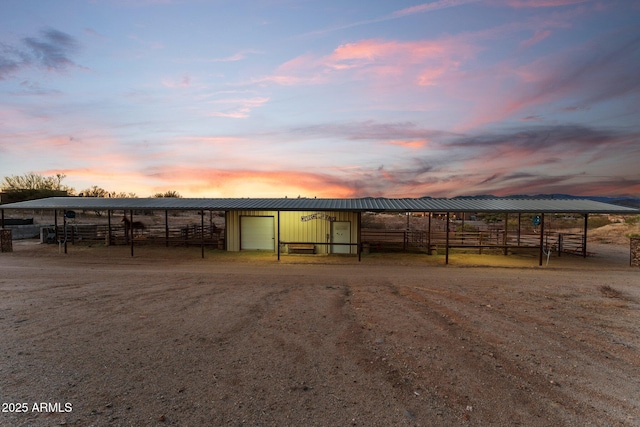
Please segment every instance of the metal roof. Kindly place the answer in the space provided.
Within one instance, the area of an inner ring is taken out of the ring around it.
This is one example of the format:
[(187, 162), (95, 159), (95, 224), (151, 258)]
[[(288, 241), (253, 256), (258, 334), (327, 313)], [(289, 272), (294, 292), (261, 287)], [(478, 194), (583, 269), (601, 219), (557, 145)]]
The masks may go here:
[(101, 198), (79, 197), (54, 197), (0, 205), (0, 209), (123, 210), (201, 210), (224, 211), (254, 210), (305, 211), (415, 212), (488, 212), (529, 213), (598, 213), (621, 214), (639, 214), (640, 210), (586, 199), (555, 199), (521, 198), (506, 199), (494, 198), (457, 198), (453, 199), (421, 198), (362, 198), (340, 199), (294, 198)]

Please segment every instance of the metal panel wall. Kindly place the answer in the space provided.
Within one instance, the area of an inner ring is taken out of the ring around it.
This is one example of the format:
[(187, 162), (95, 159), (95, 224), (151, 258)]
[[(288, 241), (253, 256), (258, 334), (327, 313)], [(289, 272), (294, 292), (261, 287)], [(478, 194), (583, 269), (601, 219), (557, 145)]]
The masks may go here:
[[(287, 242), (329, 242), (331, 230), (331, 220), (351, 222), (351, 242), (357, 243), (357, 212), (307, 211), (285, 211), (280, 213), (280, 240)], [(278, 236), (277, 221), (278, 211), (227, 211), (225, 217), (226, 221), (227, 251), (240, 251), (240, 216), (272, 216), (276, 219), (275, 232)], [(328, 253), (329, 245), (316, 245), (316, 253)], [(356, 254), (358, 250), (354, 245), (349, 253)]]

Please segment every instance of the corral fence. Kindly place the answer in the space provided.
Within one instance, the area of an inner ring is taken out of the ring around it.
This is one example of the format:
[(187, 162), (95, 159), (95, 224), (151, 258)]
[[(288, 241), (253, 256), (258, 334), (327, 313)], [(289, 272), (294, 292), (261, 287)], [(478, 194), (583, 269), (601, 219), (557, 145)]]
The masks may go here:
[[(430, 232), (423, 230), (412, 230), (362, 229), (361, 233), (363, 245), (370, 251), (425, 251), (431, 254), (437, 253), (439, 249), (445, 249), (447, 244), (447, 232), (439, 230)], [(450, 231), (448, 238), (449, 248), (462, 249), (473, 249), (481, 253), (485, 250), (497, 249), (505, 251), (512, 249), (540, 248), (540, 235), (535, 233), (520, 233), (510, 230), (505, 234), (505, 230), (493, 227), (485, 231)], [(544, 247), (558, 253), (583, 254), (585, 239), (583, 234), (547, 232), (543, 239)]]
[[(155, 226), (146, 226), (143, 230), (134, 228), (133, 239), (136, 245), (196, 246), (206, 245), (219, 249), (224, 249), (224, 229), (208, 224), (204, 226), (194, 224), (181, 226), (167, 227), (163, 225)], [(44, 243), (56, 243), (65, 241), (72, 244), (77, 243), (100, 243), (108, 245), (125, 245), (130, 243), (130, 236), (123, 225), (115, 225), (81, 224), (67, 224), (65, 232), (65, 226), (51, 227), (43, 227), (40, 240)]]

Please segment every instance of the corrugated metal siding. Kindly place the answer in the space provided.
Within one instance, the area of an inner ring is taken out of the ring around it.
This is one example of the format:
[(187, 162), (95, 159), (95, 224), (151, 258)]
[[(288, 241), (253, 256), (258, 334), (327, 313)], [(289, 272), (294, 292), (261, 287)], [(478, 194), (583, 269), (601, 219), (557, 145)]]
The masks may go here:
[[(315, 211), (280, 211), (280, 240), (284, 242), (327, 242), (331, 234), (331, 222), (323, 218), (305, 221), (301, 219), (319, 212)], [(240, 211), (228, 211), (225, 216), (227, 227), (226, 234), (228, 251), (240, 251), (240, 216), (267, 216), (274, 217), (276, 240), (278, 233), (277, 211), (264, 211), (242, 210)], [(351, 221), (351, 242), (357, 242), (357, 213), (341, 211), (322, 211), (323, 214), (334, 217), (336, 221)], [(326, 253), (329, 249), (327, 245), (316, 245), (316, 253)], [(352, 246), (351, 253), (357, 253), (356, 248)]]
[(1, 205), (1, 209), (68, 209), (101, 210), (177, 210), (250, 211), (358, 211), (425, 212), (498, 212), (547, 213), (604, 213), (639, 214), (640, 210), (584, 199), (436, 199), (429, 198), (411, 199), (364, 198), (358, 199), (236, 199), (225, 198), (221, 199), (153, 198), (127, 198), (123, 199), (99, 198), (58, 197)]

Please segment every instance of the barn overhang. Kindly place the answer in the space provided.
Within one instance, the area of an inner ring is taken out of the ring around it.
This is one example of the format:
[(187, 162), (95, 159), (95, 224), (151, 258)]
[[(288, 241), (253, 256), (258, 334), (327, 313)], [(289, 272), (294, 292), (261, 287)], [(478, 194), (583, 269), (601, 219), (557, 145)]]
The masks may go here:
[[(280, 244), (287, 243), (326, 245), (332, 243), (324, 229), (317, 228), (315, 235), (311, 234), (314, 241), (303, 241), (289, 242), (281, 234), (281, 213), (303, 213), (300, 221), (322, 219), (343, 214), (354, 215), (349, 221), (354, 224), (355, 230), (349, 231), (353, 236), (347, 245), (354, 245), (359, 259), (361, 254), (361, 216), (363, 212), (445, 213), (447, 218), (447, 230), (446, 257), (447, 263), (449, 251), (448, 232), (449, 214), (454, 213), (492, 213), (508, 215), (513, 214), (534, 213), (541, 214), (544, 222), (544, 215), (566, 213), (580, 214), (584, 216), (585, 243), (583, 247), (583, 253), (586, 258), (586, 239), (587, 219), (590, 214), (609, 214), (632, 215), (640, 213), (639, 209), (605, 203), (588, 199), (563, 198), (464, 198), (440, 199), (427, 197), (419, 198), (350, 198), (346, 199), (288, 198), (96, 198), (74, 197), (52, 197), (0, 205), (2, 220), (0, 226), (4, 227), (4, 210), (41, 210), (66, 211), (79, 210), (112, 211), (122, 210), (130, 213), (130, 220), (133, 221), (133, 211), (144, 211), (165, 210), (165, 217), (168, 211), (188, 210), (201, 211), (203, 215), (205, 211), (225, 211), (228, 220), (230, 212), (237, 216), (244, 212), (249, 216), (254, 216), (261, 212), (272, 212), (276, 221), (274, 241), (280, 259)], [(541, 237), (539, 245), (541, 266), (544, 246)], [(225, 237), (230, 230), (226, 224)], [(133, 237), (131, 243), (131, 253), (133, 256)], [(202, 255), (204, 258), (204, 240), (202, 246)]]
[(223, 211), (254, 210), (285, 211), (340, 211), (363, 212), (483, 212), (506, 213), (535, 213), (622, 214), (640, 214), (639, 209), (605, 203), (587, 199), (489, 198), (373, 198), (322, 199), (314, 198), (97, 198), (75, 197), (54, 197), (0, 205), (0, 209), (103, 210), (200, 210)]

